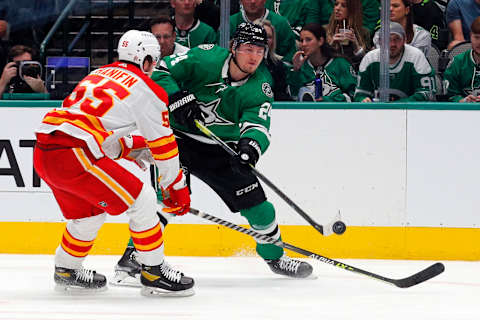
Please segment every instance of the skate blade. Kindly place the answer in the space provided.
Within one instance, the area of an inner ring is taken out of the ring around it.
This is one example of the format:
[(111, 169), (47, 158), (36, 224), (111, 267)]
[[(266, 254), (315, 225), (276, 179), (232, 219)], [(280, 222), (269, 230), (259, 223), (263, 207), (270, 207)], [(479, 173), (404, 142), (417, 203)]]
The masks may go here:
[(61, 293), (65, 294), (78, 295), (87, 295), (94, 294), (105, 291), (109, 288), (106, 286), (99, 288), (85, 288), (83, 287), (66, 285), (56, 284), (54, 290)]
[(133, 277), (126, 272), (117, 270), (119, 271), (116, 271), (114, 276), (109, 282), (110, 285), (117, 286), (132, 287), (136, 287), (138, 288), (142, 286), (140, 282), (140, 274), (139, 274), (134, 277)]
[(188, 289), (179, 291), (170, 291), (154, 287), (150, 287), (142, 286), (141, 293), (141, 295), (148, 297), (186, 297), (191, 296), (195, 294), (193, 288)]

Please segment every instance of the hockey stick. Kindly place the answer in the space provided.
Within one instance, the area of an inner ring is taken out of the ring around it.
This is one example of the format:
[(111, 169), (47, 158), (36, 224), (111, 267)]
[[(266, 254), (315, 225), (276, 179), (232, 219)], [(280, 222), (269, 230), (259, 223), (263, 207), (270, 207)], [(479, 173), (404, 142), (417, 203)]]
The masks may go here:
[(205, 213), (193, 208), (190, 208), (190, 213), (202, 218), (248, 235), (258, 240), (262, 240), (275, 245), (298, 253), (303, 255), (354, 273), (361, 274), (386, 283), (394, 285), (400, 288), (407, 288), (418, 284), (428, 280), (442, 273), (445, 268), (443, 264), (438, 262), (415, 274), (402, 279), (392, 279), (367, 271), (346, 264), (309, 251), (291, 245), (280, 240), (276, 240), (270, 237), (242, 227), (217, 217)]
[[(321, 225), (316, 222), (304, 211), (297, 205), (284, 193), (277, 187), (267, 178), (261, 173), (252, 165), (250, 165), (253, 174), (257, 177), (267, 185), (281, 198), (292, 208), (299, 214), (311, 225), (324, 236), (328, 236), (334, 233), (341, 234), (345, 231), (345, 225), (341, 222), (339, 229), (336, 225), (333, 229), (334, 222), (331, 228), (325, 228)], [(206, 127), (195, 119), (195, 123), (198, 129), (208, 137), (219, 145), (228, 153), (232, 156), (238, 155), (235, 151)], [(332, 230), (335, 229), (336, 231)]]

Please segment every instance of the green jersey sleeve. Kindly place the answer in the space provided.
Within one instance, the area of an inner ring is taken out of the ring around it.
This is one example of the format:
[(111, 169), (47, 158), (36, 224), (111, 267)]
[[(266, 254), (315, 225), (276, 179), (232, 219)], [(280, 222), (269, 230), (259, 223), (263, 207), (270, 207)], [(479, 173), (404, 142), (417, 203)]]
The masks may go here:
[(447, 89), (447, 93), (449, 101), (454, 102), (458, 102), (465, 97), (465, 93), (464, 88), (462, 85), (462, 80), (465, 76), (462, 69), (462, 65), (468, 65), (468, 61), (463, 61), (466, 59), (461, 59), (464, 55), (457, 55), (448, 66), (444, 73), (444, 77)]
[(180, 87), (183, 87), (182, 83), (188, 80), (193, 73), (195, 65), (196, 58), (193, 50), (189, 50), (189, 51), (165, 57), (160, 63), (160, 68), (155, 70), (151, 76), (152, 80), (158, 84), (170, 95), (176, 92), (180, 91)]
[(376, 57), (375, 58), (376, 51), (372, 51), (367, 53), (360, 63), (358, 76), (357, 81), (357, 85), (354, 96), (354, 101), (359, 102), (368, 97), (373, 99), (377, 86), (376, 79), (378, 79), (379, 69), (379, 64), (375, 63)]

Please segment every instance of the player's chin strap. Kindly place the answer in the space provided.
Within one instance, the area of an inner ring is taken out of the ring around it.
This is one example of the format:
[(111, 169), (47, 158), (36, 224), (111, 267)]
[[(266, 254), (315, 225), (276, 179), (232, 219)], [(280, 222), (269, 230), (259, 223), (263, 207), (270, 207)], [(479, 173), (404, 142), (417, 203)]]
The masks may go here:
[(190, 208), (189, 212), (194, 215), (237, 231), (251, 236), (256, 239), (284, 248), (327, 264), (335, 266), (343, 270), (359, 274), (402, 288), (407, 288), (418, 284), (428, 280), (442, 273), (445, 268), (443, 264), (438, 262), (415, 274), (402, 279), (392, 279), (367, 271), (355, 267), (306, 250), (289, 244), (284, 242), (256, 232), (251, 229), (247, 229), (229, 222), (220, 218), (216, 217), (192, 208)]
[[(285, 194), (278, 188), (252, 165), (250, 165), (253, 174), (266, 184), (281, 198), (292, 208), (320, 233), (325, 236), (331, 235), (333, 225), (338, 225), (337, 223), (333, 223), (329, 230), (328, 230), (323, 226), (317, 223), (304, 211), (297, 205)], [(219, 145), (228, 153), (232, 156), (238, 155), (235, 151), (200, 122), (195, 119), (195, 123), (198, 129), (204, 134)], [(335, 232), (338, 234), (342, 234), (345, 230), (345, 228), (333, 228), (333, 232)]]

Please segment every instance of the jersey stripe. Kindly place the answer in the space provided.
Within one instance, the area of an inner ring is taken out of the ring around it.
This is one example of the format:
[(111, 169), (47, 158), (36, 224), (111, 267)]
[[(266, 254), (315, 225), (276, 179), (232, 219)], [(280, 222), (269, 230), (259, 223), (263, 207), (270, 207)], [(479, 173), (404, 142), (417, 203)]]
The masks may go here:
[(165, 160), (170, 159), (178, 155), (178, 148), (175, 137), (172, 133), (171, 135), (164, 137), (151, 141), (146, 141), (152, 153), (153, 158), (156, 160)]
[(55, 110), (48, 113), (44, 118), (42, 122), (47, 124), (59, 126), (66, 123), (70, 124), (87, 132), (93, 136), (99, 145), (101, 145), (105, 139), (110, 135), (105, 129), (99, 120), (94, 116), (86, 114), (73, 114), (67, 111)]
[(73, 151), (77, 158), (84, 168), (84, 169), (104, 183), (104, 185), (117, 195), (126, 205), (130, 207), (135, 201), (134, 197), (133, 197), (119, 184), (116, 181), (100, 168), (92, 164), (86, 155), (84, 151), (80, 148), (74, 148)]

